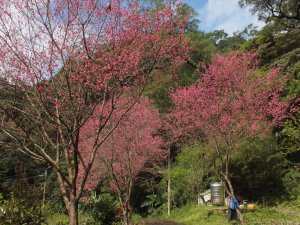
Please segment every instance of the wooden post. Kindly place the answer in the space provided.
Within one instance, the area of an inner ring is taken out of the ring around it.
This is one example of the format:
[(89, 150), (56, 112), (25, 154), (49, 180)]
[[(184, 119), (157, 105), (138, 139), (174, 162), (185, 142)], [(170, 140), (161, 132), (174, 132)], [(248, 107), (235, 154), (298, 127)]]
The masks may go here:
[(42, 210), (44, 208), (46, 199), (46, 188), (47, 174), (48, 168), (45, 169), (44, 177), (45, 181), (44, 182), (43, 189), (43, 193), (42, 206)]
[(172, 205), (171, 198), (171, 176), (170, 171), (171, 173), (170, 169), (171, 171), (171, 148), (169, 145), (168, 152), (168, 191), (167, 189), (168, 195), (168, 216), (172, 215), (171, 214), (171, 209)]

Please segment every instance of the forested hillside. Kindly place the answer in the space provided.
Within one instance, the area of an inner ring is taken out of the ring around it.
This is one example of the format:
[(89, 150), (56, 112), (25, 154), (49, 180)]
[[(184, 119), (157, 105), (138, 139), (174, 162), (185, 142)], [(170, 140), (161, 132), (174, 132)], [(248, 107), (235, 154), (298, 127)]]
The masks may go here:
[(296, 0), (239, 0), (241, 7), (249, 7), (266, 25), (260, 29), (250, 24), (242, 30), (229, 34), (222, 30), (207, 32), (201, 30), (201, 18), (192, 7), (185, 3), (164, 0), (128, 1), (76, 0), (40, 1), (29, 0), (25, 3), (14, 0), (0, 3), (0, 173), (0, 224), (10, 225), (35, 224), (104, 224), (147, 224), (147, 218), (172, 220), (186, 224), (226, 224), (226, 217), (222, 215), (207, 216), (208, 206), (199, 206), (199, 195), (209, 189), (212, 183), (220, 182), (224, 185), (226, 196), (240, 196), (260, 209), (252, 214), (237, 211), (239, 220), (248, 224), (296, 224), (300, 222), (300, 115), (300, 3)]

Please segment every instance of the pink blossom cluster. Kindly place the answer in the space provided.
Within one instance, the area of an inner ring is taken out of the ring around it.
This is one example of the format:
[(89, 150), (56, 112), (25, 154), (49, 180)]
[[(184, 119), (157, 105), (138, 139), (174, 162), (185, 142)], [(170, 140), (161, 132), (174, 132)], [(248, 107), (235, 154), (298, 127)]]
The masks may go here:
[[(161, 137), (155, 135), (157, 131), (161, 126), (161, 122), (159, 112), (151, 107), (151, 102), (146, 98), (141, 98), (120, 122), (119, 126), (115, 129), (105, 142), (101, 146), (96, 155), (92, 169), (86, 185), (87, 190), (93, 188), (105, 178), (110, 179), (110, 187), (115, 191), (120, 191), (128, 189), (129, 182), (133, 183), (138, 179), (141, 172), (152, 168), (154, 164), (165, 158), (166, 152), (161, 149), (163, 143)], [(83, 128), (80, 137), (81, 141), (79, 146), (82, 157), (85, 158), (89, 156), (95, 142), (96, 133), (99, 126), (99, 121), (97, 118), (99, 112), (98, 108), (93, 115)], [(128, 104), (128, 99), (124, 98), (118, 103), (116, 111), (107, 125), (104, 131), (108, 132), (114, 126), (114, 122), (119, 120), (119, 118), (125, 109), (124, 105)], [(80, 168), (82, 169), (82, 164)]]
[(218, 55), (214, 56), (210, 65), (204, 68), (204, 73), (199, 72), (200, 78), (199, 83), (186, 88), (182, 88), (175, 91), (172, 95), (172, 99), (174, 103), (174, 108), (168, 117), (175, 136), (178, 137), (187, 133), (192, 132), (204, 133), (207, 137), (222, 138), (227, 141), (234, 142), (247, 135), (263, 135), (270, 131), (271, 128), (279, 124), (283, 119), (287, 117), (287, 109), (289, 102), (281, 100), (280, 94), (284, 86), (285, 80), (279, 76), (278, 69), (273, 69), (266, 73), (259, 72), (257, 65), (257, 58), (256, 54), (250, 53), (242, 53), (232, 52), (226, 56)]

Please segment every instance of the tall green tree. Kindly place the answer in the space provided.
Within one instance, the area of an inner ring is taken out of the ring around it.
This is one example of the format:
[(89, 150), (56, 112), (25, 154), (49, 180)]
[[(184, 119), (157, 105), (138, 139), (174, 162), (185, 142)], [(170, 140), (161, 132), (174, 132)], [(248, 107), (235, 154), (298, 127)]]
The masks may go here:
[(254, 13), (258, 13), (259, 17), (267, 23), (272, 22), (279, 26), (283, 29), (291, 29), (300, 28), (300, 0), (239, 0), (241, 6), (247, 5), (251, 6)]

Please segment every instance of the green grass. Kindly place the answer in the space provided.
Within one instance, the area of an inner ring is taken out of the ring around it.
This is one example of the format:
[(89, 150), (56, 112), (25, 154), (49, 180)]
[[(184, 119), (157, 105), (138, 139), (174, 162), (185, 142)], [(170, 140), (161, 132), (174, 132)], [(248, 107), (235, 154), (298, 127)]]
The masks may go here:
[[(68, 220), (68, 216), (64, 214), (56, 213), (47, 218), (47, 225), (67, 225), (69, 224)], [(82, 225), (92, 225), (96, 224), (90, 215), (86, 214), (79, 213), (79, 224)]]
[(259, 210), (254, 213), (245, 214), (247, 224), (255, 225), (262, 224), (271, 224), (278, 225), (276, 224), (287, 225), (295, 225), (300, 224), (300, 207), (290, 206), (284, 205), (286, 206), (280, 206), (268, 208), (259, 208), (257, 209)]
[[(250, 225), (296, 225), (300, 225), (300, 207), (287, 205), (283, 206), (284, 205), (275, 207), (267, 208), (262, 208), (258, 206), (256, 211), (254, 212), (243, 213), (245, 220), (245, 224)], [(182, 208), (174, 210), (169, 218), (168, 216), (162, 216), (162, 218), (176, 221), (182, 223), (186, 225), (203, 225), (207, 224), (214, 225), (214, 224), (219, 225), (239, 224), (235, 221), (229, 223), (225, 215), (215, 215), (215, 214), (208, 216), (207, 211), (217, 207), (209, 206), (201, 206), (189, 205)]]
[(171, 215), (170, 217), (166, 216), (163, 217), (168, 219), (183, 223), (187, 225), (191, 225), (210, 224), (228, 224), (225, 216), (223, 215), (213, 215), (207, 216), (207, 212), (210, 208), (211, 209), (216, 207), (210, 207), (206, 206), (204, 207), (200, 207), (193, 205), (189, 205), (182, 208), (174, 210)]

